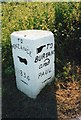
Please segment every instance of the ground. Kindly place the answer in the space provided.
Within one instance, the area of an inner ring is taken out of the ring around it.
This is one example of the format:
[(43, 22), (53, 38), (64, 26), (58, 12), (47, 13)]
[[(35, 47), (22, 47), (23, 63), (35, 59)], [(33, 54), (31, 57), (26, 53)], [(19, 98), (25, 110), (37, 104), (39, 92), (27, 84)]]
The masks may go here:
[(2, 118), (52, 118), (57, 119), (56, 101), (56, 96), (54, 94), (54, 86), (52, 82), (52, 84), (45, 87), (40, 93), (35, 100), (31, 99), (24, 94), (18, 90), (17, 91), (16, 84), (14, 78), (15, 77), (11, 77), (14, 79), (7, 79), (3, 80), (3, 89), (2, 106)]
[(56, 84), (54, 84), (54, 80), (50, 85), (47, 85), (40, 93), (35, 100), (32, 99), (28, 97), (17, 89), (16, 86), (15, 77), (13, 76), (10, 78), (4, 79), (2, 82), (2, 118), (53, 118), (55, 120), (59, 119), (57, 120), (70, 120), (71, 118), (75, 118), (81, 114), (81, 97), (80, 92), (81, 94), (81, 89), (79, 87), (77, 82), (73, 83), (68, 83), (68, 89), (56, 89)]

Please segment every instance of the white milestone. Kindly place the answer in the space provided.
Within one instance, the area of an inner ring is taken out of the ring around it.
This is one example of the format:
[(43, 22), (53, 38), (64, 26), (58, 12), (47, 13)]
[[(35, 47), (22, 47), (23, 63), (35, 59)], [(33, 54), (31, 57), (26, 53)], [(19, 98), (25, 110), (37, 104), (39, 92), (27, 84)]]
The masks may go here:
[(36, 98), (37, 96), (45, 85), (49, 83), (54, 79), (55, 69), (54, 61), (55, 61), (54, 41), (54, 36), (52, 32), (44, 30), (23, 30), (21, 31), (17, 31), (12, 33), (11, 35), (11, 39), (12, 49), (14, 65), (16, 78), (16, 84), (18, 89), (24, 93), (29, 97), (32, 98)]

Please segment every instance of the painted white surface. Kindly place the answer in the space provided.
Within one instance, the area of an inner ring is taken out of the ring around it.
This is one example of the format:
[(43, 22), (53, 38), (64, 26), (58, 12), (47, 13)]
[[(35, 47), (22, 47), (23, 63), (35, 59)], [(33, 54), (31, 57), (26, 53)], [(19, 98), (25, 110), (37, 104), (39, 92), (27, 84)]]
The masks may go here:
[(54, 76), (54, 70), (55, 72), (54, 63), (54, 34), (53, 36), (52, 32), (43, 30), (28, 30), (24, 31), (17, 31), (12, 33), (11, 36), (12, 49), (13, 55), (14, 63), (16, 78), (17, 88), (21, 91), (28, 95), (28, 96), (32, 98), (36, 98), (36, 97), (44, 86), (48, 83), (51, 82)]

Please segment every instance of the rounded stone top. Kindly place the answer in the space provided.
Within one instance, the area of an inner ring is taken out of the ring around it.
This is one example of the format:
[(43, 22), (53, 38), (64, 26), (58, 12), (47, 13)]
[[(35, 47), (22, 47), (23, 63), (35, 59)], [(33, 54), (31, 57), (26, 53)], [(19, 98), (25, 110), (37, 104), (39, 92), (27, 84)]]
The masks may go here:
[(50, 31), (44, 30), (23, 30), (21, 31), (16, 31), (11, 34), (12, 35), (18, 37), (22, 37), (20, 38), (24, 37), (22, 38), (27, 38), (31, 40), (35, 40), (38, 39), (52, 35), (54, 34)]

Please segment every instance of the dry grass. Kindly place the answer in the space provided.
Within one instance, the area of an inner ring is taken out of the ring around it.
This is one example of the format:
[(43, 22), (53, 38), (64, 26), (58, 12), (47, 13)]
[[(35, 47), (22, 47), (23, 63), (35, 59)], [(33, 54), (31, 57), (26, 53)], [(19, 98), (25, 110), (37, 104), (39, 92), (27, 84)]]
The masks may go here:
[[(56, 92), (57, 104), (58, 116), (58, 120), (69, 120), (71, 118), (76, 118), (78, 115), (79, 117), (79, 115), (81, 111), (81, 90), (78, 82), (68, 82), (67, 85), (66, 89), (58, 89)], [(64, 83), (60, 83), (60, 85), (62, 84)], [(58, 84), (57, 85), (58, 87)]]

